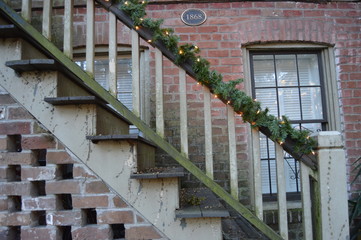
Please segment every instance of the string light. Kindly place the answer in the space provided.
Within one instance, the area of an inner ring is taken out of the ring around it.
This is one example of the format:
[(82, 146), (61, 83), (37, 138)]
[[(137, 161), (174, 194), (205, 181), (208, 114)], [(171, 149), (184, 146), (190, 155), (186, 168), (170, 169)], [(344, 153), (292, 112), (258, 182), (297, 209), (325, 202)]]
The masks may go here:
[(240, 111), (239, 116), (241, 116), (242, 118), (243, 114), (242, 111), (241, 113)]
[(139, 19), (142, 23), (144, 19), (142, 18)]
[(182, 49), (180, 49), (179, 52), (179, 54), (183, 54), (184, 53)]
[(146, 42), (151, 43), (153, 41), (150, 39)]
[(218, 98), (218, 96), (216, 95), (214, 95), (214, 98)]
[(317, 154), (313, 151), (311, 151), (313, 155)]
[(197, 58), (197, 62), (200, 62), (202, 60), (199, 58)]
[(138, 30), (141, 28), (139, 26), (135, 26), (135, 29)]
[(232, 102), (228, 101), (227, 100), (227, 104), (230, 104)]
[(257, 113), (258, 115), (260, 112), (260, 110), (258, 110)]
[(284, 145), (282, 144), (285, 142), (281, 141), (279, 143), (280, 145)]
[(167, 31), (164, 32), (166, 33), (164, 34), (169, 35), (169, 32)]
[(194, 47), (197, 51), (198, 48), (199, 47), (195, 45)]
[(130, 3), (127, 1), (126, 0), (124, 4), (127, 5)]

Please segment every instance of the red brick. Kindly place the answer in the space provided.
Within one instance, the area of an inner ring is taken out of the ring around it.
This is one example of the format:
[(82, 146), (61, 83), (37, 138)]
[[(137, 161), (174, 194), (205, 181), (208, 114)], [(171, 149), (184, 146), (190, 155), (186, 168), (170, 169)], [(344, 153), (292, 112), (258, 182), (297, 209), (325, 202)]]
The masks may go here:
[(60, 181), (47, 181), (46, 184), (46, 193), (49, 194), (77, 194), (81, 192), (81, 185), (83, 184), (82, 181), (76, 180), (62, 180)]
[(56, 178), (56, 167), (54, 166), (49, 166), (43, 167), (45, 166), (41, 167), (22, 167), (21, 172), (21, 179), (24, 180), (32, 181), (35, 180), (52, 180)]
[(1, 122), (0, 125), (0, 134), (10, 135), (21, 134), (30, 134), (31, 130), (31, 123), (29, 122)]
[(0, 165), (17, 165), (15, 164), (24, 165), (28, 165), (35, 164), (36, 161), (35, 154), (30, 152), (31, 153), (21, 152), (3, 152), (1, 153), (0, 154)]
[(67, 152), (63, 151), (55, 151), (57, 152), (51, 151), (47, 151), (46, 158), (47, 163), (60, 164), (76, 163), (76, 162)]
[(119, 208), (124, 208), (129, 206), (120, 198), (121, 197), (115, 195), (113, 198), (113, 201), (114, 207)]
[(0, 151), (3, 150), (7, 150), (8, 146), (8, 143), (7, 138), (0, 138)]
[(136, 227), (131, 227), (128, 229), (126, 229), (125, 238), (126, 239), (159, 239), (163, 237), (151, 226), (140, 226), (138, 227), (134, 226)]
[(86, 183), (85, 192), (88, 193), (92, 194), (103, 193), (108, 193), (110, 192), (109, 189), (106, 184), (102, 181), (91, 181)]
[(0, 182), (0, 191), (2, 195), (10, 195), (25, 196), (29, 196), (32, 194), (32, 190), (33, 190), (30, 182)]
[(58, 235), (58, 229), (55, 227), (46, 226), (42, 226), (40, 227), (32, 227), (34, 228), (28, 227), (22, 227), (21, 230), (21, 239), (29, 239), (43, 240), (56, 239), (56, 238)]
[(73, 177), (76, 178), (83, 178), (92, 179), (96, 179), (97, 177), (93, 172), (82, 165), (74, 165), (73, 168)]
[(22, 210), (55, 210), (56, 208), (56, 201), (55, 196), (43, 196), (39, 197), (34, 197), (22, 199)]
[(13, 104), (17, 102), (8, 94), (0, 94), (0, 101), (1, 105), (4, 105)]
[(21, 107), (9, 107), (8, 110), (8, 119), (33, 119), (32, 115), (25, 109)]
[(0, 211), (4, 211), (8, 210), (8, 198), (6, 197), (1, 197), (0, 200)]
[(40, 136), (27, 136), (22, 138), (22, 148), (25, 149), (41, 149), (54, 148), (56, 147), (56, 143), (53, 136), (48, 134), (44, 134)]
[(125, 210), (109, 209), (111, 210), (97, 210), (97, 219), (99, 224), (113, 224), (130, 223), (128, 224), (134, 223), (134, 213), (131, 211), (127, 210), (123, 211)]
[(73, 207), (76, 208), (103, 208), (108, 207), (109, 203), (108, 196), (106, 195), (91, 195), (83, 196), (73, 195), (72, 199)]
[(112, 232), (109, 225), (87, 225), (83, 227), (75, 227), (72, 231), (72, 239), (75, 240), (85, 240), (83, 239), (90, 240), (105, 240), (112, 239)]
[(31, 225), (31, 213), (29, 212), (14, 212), (12, 213), (0, 212), (0, 219), (1, 225), (6, 226), (27, 226)]
[(57, 211), (51, 212), (47, 212), (46, 217), (46, 221), (48, 225), (65, 226), (80, 226), (82, 223), (81, 211), (80, 210), (76, 210), (72, 209), (74, 210)]

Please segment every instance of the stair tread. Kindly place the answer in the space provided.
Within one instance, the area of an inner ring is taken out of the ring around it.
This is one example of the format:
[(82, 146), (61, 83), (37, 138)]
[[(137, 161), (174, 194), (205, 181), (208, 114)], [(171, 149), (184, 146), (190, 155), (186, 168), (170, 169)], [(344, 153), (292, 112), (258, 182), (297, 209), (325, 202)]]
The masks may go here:
[(176, 217), (181, 218), (190, 218), (211, 217), (229, 217), (229, 213), (226, 208), (222, 205), (215, 195), (209, 189), (203, 188), (199, 188), (195, 189), (189, 188), (191, 189), (181, 189), (181, 201), (180, 205), (181, 205), (180, 209), (176, 209)]
[(22, 33), (14, 24), (10, 24), (6, 25), (0, 25), (0, 38), (12, 38), (19, 37), (23, 34)]
[(47, 97), (43, 100), (53, 105), (62, 105), (83, 104), (96, 104), (102, 107), (119, 118), (123, 121), (132, 126), (131, 122), (130, 122), (119, 113), (109, 106), (102, 100), (101, 99), (96, 97), (97, 96), (68, 96), (64, 97)]
[(60, 72), (61, 68), (60, 65), (53, 59), (28, 59), (26, 60), (21, 60), (7, 61), (5, 65), (11, 68), (15, 71), (20, 73), (28, 71), (32, 71), (55, 70), (59, 70)]
[(130, 177), (132, 179), (152, 179), (167, 178), (182, 177), (185, 175), (184, 170), (184, 168), (180, 167), (176, 167), (178, 168), (155, 168), (147, 169), (143, 171), (135, 173), (132, 173)]
[(122, 140), (138, 142), (141, 142), (151, 146), (155, 147), (157, 146), (148, 140), (136, 134), (123, 135), (119, 135), (115, 134), (113, 135), (101, 135), (91, 136), (87, 136), (86, 139), (90, 140), (94, 143), (96, 143), (100, 141), (107, 141)]

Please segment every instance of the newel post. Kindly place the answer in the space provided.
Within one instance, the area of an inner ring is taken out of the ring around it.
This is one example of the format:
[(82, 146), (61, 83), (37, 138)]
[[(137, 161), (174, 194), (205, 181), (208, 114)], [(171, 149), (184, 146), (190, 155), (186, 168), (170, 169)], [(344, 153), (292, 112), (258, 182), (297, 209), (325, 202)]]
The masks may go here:
[(345, 154), (343, 147), (341, 135), (339, 132), (331, 131), (324, 132), (319, 132), (313, 136), (318, 144), (317, 152), (318, 160), (318, 182), (315, 183), (317, 191), (314, 192), (314, 203), (316, 208), (314, 212), (316, 221), (314, 227), (316, 239), (321, 239), (325, 240), (332, 239), (349, 239), (348, 203), (346, 175), (346, 165)]

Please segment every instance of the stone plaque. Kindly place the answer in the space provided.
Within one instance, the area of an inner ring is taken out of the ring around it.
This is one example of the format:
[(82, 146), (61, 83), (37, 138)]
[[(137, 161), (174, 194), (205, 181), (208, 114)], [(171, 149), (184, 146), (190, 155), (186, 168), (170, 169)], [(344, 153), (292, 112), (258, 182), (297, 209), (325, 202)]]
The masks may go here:
[(181, 16), (181, 20), (186, 24), (191, 26), (195, 26), (203, 24), (206, 21), (207, 17), (205, 12), (199, 9), (188, 9), (184, 11)]

